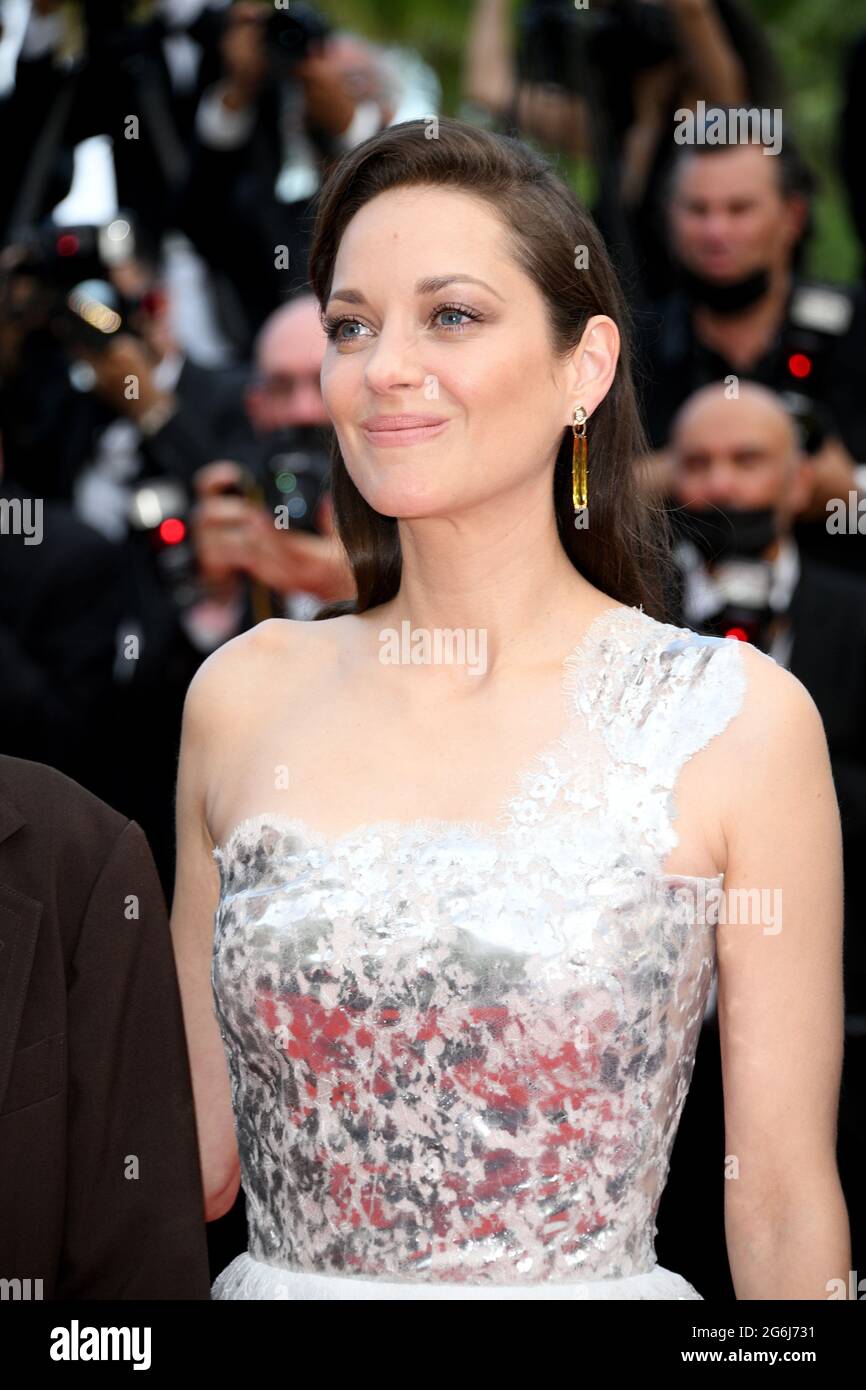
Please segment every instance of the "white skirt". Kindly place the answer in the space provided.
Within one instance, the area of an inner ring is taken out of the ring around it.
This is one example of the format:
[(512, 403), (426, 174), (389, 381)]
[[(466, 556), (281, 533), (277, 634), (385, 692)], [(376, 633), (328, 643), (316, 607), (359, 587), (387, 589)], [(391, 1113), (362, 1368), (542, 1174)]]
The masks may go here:
[(323, 1300), (342, 1301), (365, 1300), (511, 1300), (607, 1299), (626, 1300), (702, 1300), (702, 1296), (681, 1276), (656, 1264), (651, 1271), (624, 1278), (580, 1281), (550, 1281), (527, 1285), (404, 1281), (398, 1282), (304, 1272), (262, 1262), (245, 1252), (233, 1260), (219, 1275), (212, 1286), (212, 1300)]

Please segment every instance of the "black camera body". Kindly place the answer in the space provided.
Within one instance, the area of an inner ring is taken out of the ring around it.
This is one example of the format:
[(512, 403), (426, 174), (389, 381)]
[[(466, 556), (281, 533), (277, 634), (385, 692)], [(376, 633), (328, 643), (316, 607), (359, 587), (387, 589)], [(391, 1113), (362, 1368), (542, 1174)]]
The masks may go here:
[(677, 50), (675, 30), (670, 14), (663, 6), (643, 4), (638, 0), (610, 0), (605, 4), (593, 3), (578, 11), (573, 0), (527, 0), (519, 16), (521, 65), (523, 80), (554, 84), (567, 90), (578, 90), (588, 77), (597, 83), (607, 101), (612, 90), (630, 75), (672, 57)]
[(155, 572), (161, 586), (169, 595), (175, 608), (183, 611), (200, 597), (199, 573), (191, 532), (191, 499), (187, 488), (175, 479), (164, 477), (152, 477), (138, 481), (130, 500), (128, 516), (130, 540), (147, 570)]
[(302, 4), (293, 4), (291, 12), (276, 10), (269, 14), (265, 23), (265, 45), (272, 71), (279, 77), (292, 77), (297, 64), (307, 58), (331, 33), (331, 27), (328, 21), (312, 7)]
[(854, 306), (850, 296), (843, 287), (815, 282), (801, 282), (796, 285), (791, 296), (780, 342), (782, 378), (777, 385), (782, 396), (798, 423), (806, 452), (817, 453), (834, 426), (823, 404), (831, 385), (832, 354), (839, 339), (847, 333), (854, 317)]
[(8, 317), (26, 320), (30, 329), (46, 328), (73, 354), (78, 346), (95, 353), (106, 350), (119, 332), (129, 331), (128, 320), (135, 305), (124, 297), (109, 278), (110, 269), (135, 255), (136, 241), (130, 222), (122, 215), (106, 226), (43, 224), (20, 235), (14, 246), (6, 247), (0, 282), (3, 311)]
[(284, 529), (316, 533), (315, 516), (320, 503), (327, 489), (330, 471), (325, 432), (318, 426), (303, 426), (274, 433), (268, 436), (263, 443), (257, 464), (256, 473), (262, 489), (264, 506), (274, 517), (274, 524)]

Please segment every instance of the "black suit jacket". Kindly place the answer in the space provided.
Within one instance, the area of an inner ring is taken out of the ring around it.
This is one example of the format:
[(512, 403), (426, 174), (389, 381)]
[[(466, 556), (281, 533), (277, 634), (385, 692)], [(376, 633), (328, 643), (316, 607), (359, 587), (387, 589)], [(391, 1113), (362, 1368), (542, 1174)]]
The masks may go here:
[(192, 492), (194, 474), (198, 469), (218, 459), (236, 459), (255, 447), (256, 438), (244, 408), (244, 392), (249, 376), (248, 368), (238, 366), (204, 367), (185, 357), (175, 390), (180, 407), (161, 429), (141, 442), (145, 470), (175, 478), (186, 483)]
[(32, 1280), (30, 1296), (48, 1299), (210, 1299), (203, 1198), (187, 1049), (164, 896), (142, 830), (53, 768), (0, 755), (0, 1278)]

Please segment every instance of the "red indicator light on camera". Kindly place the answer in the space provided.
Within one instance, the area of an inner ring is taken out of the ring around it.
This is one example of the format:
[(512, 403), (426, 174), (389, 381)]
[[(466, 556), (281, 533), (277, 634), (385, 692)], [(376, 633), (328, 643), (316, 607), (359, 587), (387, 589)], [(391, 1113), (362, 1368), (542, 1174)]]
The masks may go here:
[(788, 360), (788, 368), (791, 374), (798, 379), (803, 379), (809, 376), (812, 370), (813, 365), (812, 360), (806, 355), (801, 353), (797, 353), (790, 356)]
[(186, 534), (186, 526), (180, 519), (174, 518), (168, 518), (161, 523), (159, 529), (159, 534), (162, 541), (168, 545), (173, 545), (182, 541)]

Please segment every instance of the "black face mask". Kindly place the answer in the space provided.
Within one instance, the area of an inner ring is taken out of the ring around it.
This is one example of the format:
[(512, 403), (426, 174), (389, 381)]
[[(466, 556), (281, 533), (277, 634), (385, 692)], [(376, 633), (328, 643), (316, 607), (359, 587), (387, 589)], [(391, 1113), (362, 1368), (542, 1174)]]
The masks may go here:
[(705, 560), (711, 562), (735, 558), (758, 559), (777, 536), (777, 524), (774, 508), (744, 509), (714, 506), (700, 511), (678, 508), (673, 511), (672, 517), (675, 527), (683, 537), (693, 542)]
[(758, 302), (768, 293), (770, 282), (770, 271), (765, 267), (739, 279), (724, 282), (707, 278), (681, 264), (676, 271), (680, 285), (690, 302), (701, 305), (721, 315), (738, 313)]

